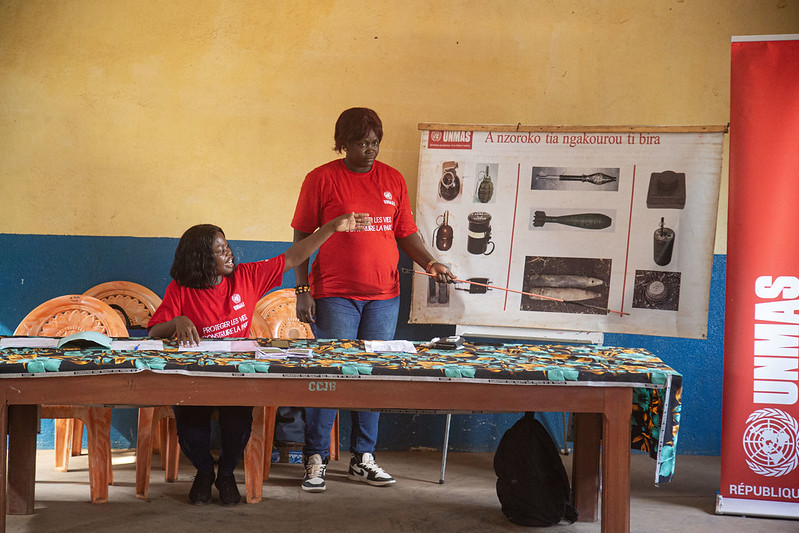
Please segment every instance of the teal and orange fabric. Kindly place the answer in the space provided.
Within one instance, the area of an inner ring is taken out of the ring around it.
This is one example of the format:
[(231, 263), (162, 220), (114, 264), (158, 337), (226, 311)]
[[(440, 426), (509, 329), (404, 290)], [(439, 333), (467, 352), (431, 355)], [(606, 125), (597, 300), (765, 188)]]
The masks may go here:
[[(143, 371), (193, 373), (223, 373), (234, 376), (306, 374), (332, 377), (337, 375), (377, 380), (381, 377), (492, 381), (527, 381), (542, 385), (586, 382), (598, 386), (626, 383), (633, 387), (633, 410), (631, 420), (632, 449), (646, 452), (657, 461), (656, 482), (668, 482), (673, 478), (680, 419), (682, 376), (645, 349), (594, 345), (544, 344), (517, 344), (487, 345), (467, 342), (460, 350), (431, 349), (422, 343), (415, 343), (417, 353), (395, 352), (366, 352), (362, 340), (297, 339), (291, 342), (291, 348), (311, 348), (314, 356), (279, 359), (256, 359), (253, 352), (226, 353), (191, 351), (179, 351), (176, 342), (166, 341), (162, 351), (113, 351), (108, 349), (48, 348), (8, 348), (0, 350), (0, 378), (37, 374), (67, 374)], [(268, 339), (255, 339), (261, 346), (268, 347), (272, 342)]]

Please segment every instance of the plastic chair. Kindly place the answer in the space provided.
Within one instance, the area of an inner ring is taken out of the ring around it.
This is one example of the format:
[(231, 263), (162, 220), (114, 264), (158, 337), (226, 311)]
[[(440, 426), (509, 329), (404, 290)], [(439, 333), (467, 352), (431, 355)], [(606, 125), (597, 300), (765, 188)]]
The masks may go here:
[[(141, 497), (140, 486), (145, 499), (149, 483), (149, 475), (153, 454), (156, 450), (161, 455), (166, 481), (173, 481), (177, 480), (177, 465), (180, 452), (177, 440), (174, 417), (170, 406), (139, 407), (139, 431), (137, 437), (137, 461), (136, 478), (137, 496)], [(149, 288), (133, 282), (123, 281), (111, 281), (99, 284), (87, 290), (84, 294), (99, 299), (113, 308), (129, 328), (146, 330), (149, 321), (161, 302), (161, 298)], [(56, 428), (56, 440), (66, 438), (66, 432), (61, 436)], [(80, 425), (76, 420), (75, 427), (76, 433), (80, 435)]]
[(112, 281), (99, 284), (87, 290), (83, 294), (97, 298), (116, 310), (125, 323), (128, 329), (146, 329), (150, 319), (161, 302), (161, 298), (151, 290), (137, 283), (124, 281)]
[(259, 314), (256, 312), (252, 318), (250, 333), (250, 338), (272, 338), (272, 331), (269, 325), (265, 319)]
[(267, 338), (292, 339), (314, 339), (312, 330), (309, 324), (299, 321), (296, 316), (296, 295), (293, 289), (281, 289), (272, 292), (261, 298), (256, 305), (255, 312), (266, 320), (270, 333)]
[[(255, 314), (263, 318), (268, 328), (268, 335), (256, 335), (253, 331), (250, 336), (286, 339), (313, 339), (313, 333), (309, 325), (298, 320), (296, 316), (296, 295), (294, 289), (279, 289), (264, 296), (257, 302)], [(264, 482), (268, 480), (271, 468), (271, 452), (274, 436), (277, 407), (268, 406), (264, 408), (265, 431), (263, 437), (263, 443), (259, 442), (260, 432), (253, 432), (248, 447), (263, 447), (263, 476)], [(331, 430), (331, 441), (329, 453), (332, 460), (338, 460), (340, 456), (338, 414)], [(248, 454), (245, 450), (245, 473), (247, 460), (255, 461), (257, 454), (253, 453)], [(254, 317), (253, 326), (258, 321)]]
[[(96, 503), (106, 502), (108, 498), (108, 485), (113, 483), (110, 440), (111, 408), (95, 406), (41, 405), (41, 418), (55, 418), (56, 436), (55, 464), (57, 470), (66, 471), (72, 447), (74, 419), (81, 420), (87, 431), (91, 502)], [(15, 331), (15, 335), (62, 337), (85, 331), (96, 331), (111, 337), (127, 337), (128, 333), (123, 320), (111, 307), (94, 297), (82, 295), (64, 295), (47, 301), (33, 309), (21, 322)], [(82, 441), (82, 426), (76, 442)]]
[[(125, 281), (112, 281), (95, 285), (82, 294), (96, 298), (111, 306), (124, 321), (128, 330), (135, 329), (146, 330), (149, 320), (161, 302), (161, 298), (150, 289), (137, 283)], [(58, 446), (68, 447), (63, 441), (72, 436), (71, 452), (73, 456), (80, 454), (83, 429), (83, 423), (78, 419), (69, 419), (55, 428), (55, 438)]]
[(180, 452), (174, 415), (171, 406), (139, 407), (136, 458), (136, 497), (140, 499), (147, 499), (149, 488), (149, 481), (154, 451), (158, 449), (161, 459), (161, 465), (165, 472), (165, 481), (172, 482), (177, 480), (178, 465)]

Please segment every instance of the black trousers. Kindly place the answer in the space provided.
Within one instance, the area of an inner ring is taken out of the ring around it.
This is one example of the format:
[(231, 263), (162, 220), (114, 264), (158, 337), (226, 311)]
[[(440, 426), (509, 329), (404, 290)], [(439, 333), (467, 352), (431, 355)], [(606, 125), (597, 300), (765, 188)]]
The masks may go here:
[(211, 420), (213, 411), (218, 409), (218, 420), (220, 428), (220, 455), (218, 463), (218, 476), (232, 475), (236, 467), (241, 460), (250, 435), (252, 422), (252, 406), (173, 406), (180, 448), (199, 472), (214, 473), (214, 459), (211, 453)]

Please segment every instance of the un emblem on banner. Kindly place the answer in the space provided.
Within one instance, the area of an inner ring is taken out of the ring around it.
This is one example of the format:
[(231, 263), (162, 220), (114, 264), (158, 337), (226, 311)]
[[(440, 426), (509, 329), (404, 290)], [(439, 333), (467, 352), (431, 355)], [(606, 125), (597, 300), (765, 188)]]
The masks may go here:
[(776, 477), (786, 475), (796, 468), (799, 461), (799, 425), (795, 419), (787, 413), (781, 410), (772, 408), (758, 410), (749, 415), (743, 438), (743, 446), (748, 459), (747, 464), (752, 471), (758, 474), (771, 477)]

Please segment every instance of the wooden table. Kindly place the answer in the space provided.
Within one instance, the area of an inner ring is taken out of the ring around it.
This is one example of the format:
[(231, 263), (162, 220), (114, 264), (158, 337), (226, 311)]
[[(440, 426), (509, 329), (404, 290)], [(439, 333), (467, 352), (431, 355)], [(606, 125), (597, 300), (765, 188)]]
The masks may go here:
[[(631, 417), (633, 409), (633, 389), (653, 379), (630, 380), (629, 364), (621, 361), (617, 382), (606, 370), (599, 381), (552, 381), (553, 361), (546, 361), (544, 379), (534, 379), (535, 371), (508, 373), (505, 360), (495, 379), (476, 377), (453, 377), (453, 367), (437, 369), (439, 353), (405, 354), (360, 354), (344, 348), (337, 351), (323, 347), (312, 361), (267, 362), (270, 371), (234, 373), (202, 372), (188, 365), (182, 371), (159, 364), (159, 371), (130, 369), (76, 370), (30, 374), (3, 373), (0, 365), (0, 406), (0, 427), (8, 427), (8, 445), (0, 438), (0, 505), (6, 505), (10, 514), (31, 514), (34, 506), (37, 406), (43, 404), (117, 405), (297, 405), (350, 409), (400, 409), (513, 412), (546, 411), (575, 413), (575, 438), (573, 466), (573, 493), (580, 520), (597, 520), (601, 473), (602, 532), (629, 532)], [(480, 364), (493, 368), (505, 355), (497, 351), (493, 359), (487, 348), (471, 354), (473, 359), (490, 359)], [(174, 350), (135, 355), (139, 358), (181, 357)], [(469, 373), (476, 367), (463, 364), (455, 373)], [(349, 360), (356, 369), (342, 369), (341, 360)], [(51, 356), (68, 358), (70, 352), (50, 352)], [(661, 362), (656, 368), (680, 376)], [(422, 369), (418, 371), (397, 372), (399, 366)], [(230, 369), (231, 354), (225, 354), (224, 367)], [(246, 365), (253, 363), (252, 355), (237, 354), (234, 358), (250, 357)], [(5, 526), (5, 512), (0, 514), (3, 530)]]

